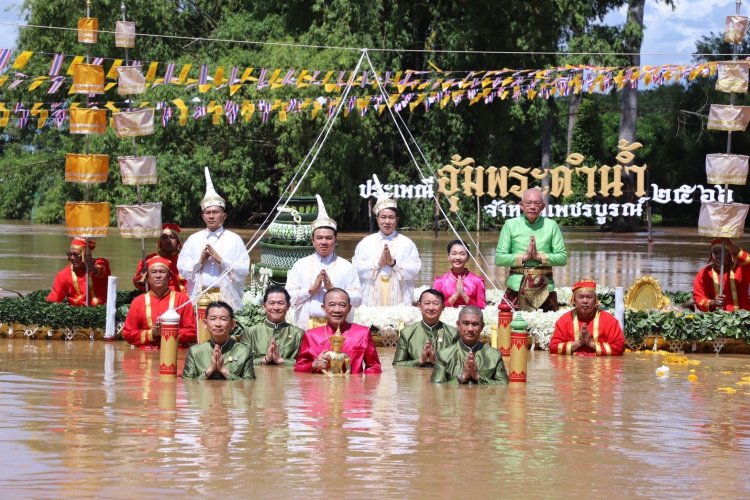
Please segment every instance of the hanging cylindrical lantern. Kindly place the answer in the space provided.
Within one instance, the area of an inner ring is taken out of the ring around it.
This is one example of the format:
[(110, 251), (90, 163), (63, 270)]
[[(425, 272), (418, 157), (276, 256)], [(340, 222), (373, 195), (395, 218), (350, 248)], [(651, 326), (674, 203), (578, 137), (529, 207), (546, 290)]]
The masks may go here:
[(709, 111), (707, 129), (711, 130), (730, 131), (745, 131), (750, 121), (750, 106), (741, 106), (723, 105), (711, 104)]
[(128, 21), (117, 21), (115, 31), (115, 46), (119, 48), (135, 48), (136, 27), (134, 22)]
[(124, 111), (113, 114), (113, 125), (116, 135), (121, 138), (126, 137), (134, 137), (154, 134), (154, 108), (146, 108), (132, 111)]
[(70, 134), (102, 134), (106, 131), (107, 121), (107, 112), (105, 109), (85, 108), (70, 109)]
[(162, 231), (161, 203), (146, 203), (138, 205), (117, 205), (117, 213), (118, 227), (122, 238), (144, 238), (159, 237)]
[(125, 185), (140, 185), (157, 184), (156, 156), (126, 156), (124, 157), (118, 157), (118, 162), (120, 170), (122, 183)]
[(740, 44), (744, 39), (748, 24), (748, 18), (745, 16), (739, 16), (736, 15), (732, 16), (727, 16), (725, 21), (724, 42), (735, 44)]
[(117, 68), (118, 78), (118, 94), (122, 95), (143, 94), (146, 90), (146, 83), (145, 78), (138, 67), (130, 66), (121, 66)]
[(724, 185), (722, 184), (744, 185), (746, 184), (748, 173), (748, 163), (749, 157), (744, 155), (720, 154), (707, 154), (705, 168), (706, 166), (707, 183)]
[(731, 93), (748, 93), (748, 88), (749, 74), (747, 61), (726, 61), (718, 63), (718, 75), (715, 89), (722, 92)]
[(103, 94), (105, 90), (104, 79), (105, 78), (103, 66), (99, 65), (78, 63), (73, 67), (73, 84), (72, 89), (73, 93), (82, 94)]
[(65, 215), (67, 231), (68, 236), (86, 238), (107, 237), (110, 219), (110, 204), (106, 202), (67, 202), (65, 206)]
[(86, 18), (79, 18), (77, 26), (78, 42), (82, 43), (93, 44), (97, 43), (98, 35), (98, 18)]
[(698, 225), (698, 231), (701, 236), (705, 236), (711, 238), (740, 238), (744, 233), (745, 220), (750, 206), (745, 204), (713, 202), (715, 203), (702, 203), (700, 211)]
[(83, 154), (67, 153), (65, 167), (65, 181), (74, 183), (93, 184), (104, 183), (107, 181), (109, 169), (109, 156), (105, 154)]

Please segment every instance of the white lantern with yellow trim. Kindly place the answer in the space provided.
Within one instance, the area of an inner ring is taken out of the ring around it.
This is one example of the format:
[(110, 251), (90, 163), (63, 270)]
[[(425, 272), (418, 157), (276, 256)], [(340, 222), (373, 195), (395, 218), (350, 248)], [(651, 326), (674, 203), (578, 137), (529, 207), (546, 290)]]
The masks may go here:
[(124, 111), (113, 114), (113, 125), (116, 135), (121, 138), (128, 137), (134, 137), (154, 134), (154, 108), (145, 108), (132, 111)]
[(722, 184), (745, 185), (747, 180), (748, 172), (748, 163), (749, 157), (744, 155), (720, 154), (707, 154), (705, 167), (706, 165), (707, 182), (710, 184)]
[(749, 205), (733, 203), (723, 203), (716, 202), (712, 203), (702, 203), (699, 216), (698, 229), (700, 235), (712, 238), (740, 238), (744, 233), (744, 227)]
[(126, 156), (124, 157), (118, 157), (118, 162), (120, 170), (122, 183), (125, 185), (141, 185), (156, 184), (157, 180), (156, 157), (152, 156)]
[(123, 238), (142, 238), (159, 237), (162, 231), (161, 203), (145, 203), (140, 205), (117, 205), (117, 213), (118, 227)]

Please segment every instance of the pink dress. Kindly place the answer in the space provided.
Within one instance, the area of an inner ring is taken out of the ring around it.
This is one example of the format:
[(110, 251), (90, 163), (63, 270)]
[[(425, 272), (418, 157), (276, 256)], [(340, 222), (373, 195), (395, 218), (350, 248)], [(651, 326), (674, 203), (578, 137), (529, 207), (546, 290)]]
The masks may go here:
[[(469, 298), (468, 304), (465, 303), (462, 297), (459, 297), (452, 306), (455, 307), (463, 305), (473, 305), (482, 309), (486, 306), (485, 289), (483, 278), (467, 270), (463, 280), (464, 291)], [(446, 301), (455, 293), (457, 280), (451, 271), (450, 271), (436, 278), (433, 284), (433, 288), (443, 293), (445, 297)]]

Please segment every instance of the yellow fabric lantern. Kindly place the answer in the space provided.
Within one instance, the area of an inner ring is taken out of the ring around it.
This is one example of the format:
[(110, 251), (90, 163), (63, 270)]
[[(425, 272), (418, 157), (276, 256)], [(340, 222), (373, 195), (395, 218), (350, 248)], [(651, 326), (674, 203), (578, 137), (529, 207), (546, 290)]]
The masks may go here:
[(126, 21), (117, 21), (115, 31), (115, 46), (121, 48), (135, 48), (135, 40), (136, 28), (134, 22)]
[(134, 137), (154, 134), (154, 108), (146, 108), (132, 111), (123, 111), (113, 115), (114, 128), (117, 136), (121, 138), (126, 137)]
[(73, 78), (73, 92), (79, 94), (103, 94), (105, 89), (104, 82), (104, 70), (101, 65), (85, 64), (80, 64), (74, 65)]
[(724, 92), (747, 93), (749, 76), (748, 66), (748, 62), (718, 62), (718, 76), (715, 88), (719, 91)]
[(146, 83), (145, 78), (137, 67), (127, 66), (121, 66), (117, 68), (118, 80), (118, 94), (122, 95), (139, 94), (146, 92)]
[(750, 106), (742, 106), (720, 105), (712, 104), (710, 108), (707, 128), (710, 130), (733, 131), (745, 131), (750, 121)]
[(744, 155), (718, 154), (708, 154), (706, 157), (706, 166), (707, 182), (710, 184), (722, 184), (745, 185), (747, 180), (748, 170), (748, 163), (749, 157)]
[(160, 237), (162, 230), (161, 203), (145, 203), (140, 205), (117, 205), (117, 212), (118, 227), (123, 238), (141, 238)]
[(122, 183), (125, 185), (138, 185), (157, 184), (156, 156), (126, 156), (124, 157), (118, 157), (118, 162), (121, 174)]
[(99, 183), (106, 183), (109, 169), (109, 156), (105, 154), (78, 154), (66, 153), (65, 176), (65, 181), (69, 182), (90, 184)]
[(749, 205), (733, 203), (728, 204), (715, 202), (716, 203), (703, 203), (700, 210), (698, 226), (699, 234), (710, 238), (740, 238), (744, 233), (744, 227)]
[(70, 134), (102, 134), (105, 132), (107, 123), (107, 111), (104, 109), (82, 108), (70, 109)]
[(65, 206), (65, 215), (67, 231), (68, 236), (85, 238), (106, 237), (108, 232), (110, 217), (110, 204), (106, 202), (67, 202)]
[(748, 23), (748, 18), (745, 16), (727, 16), (725, 23), (724, 41), (728, 43), (738, 44), (742, 42), (744, 38)]
[(97, 43), (98, 37), (98, 18), (78, 18), (78, 42), (82, 43), (93, 44)]

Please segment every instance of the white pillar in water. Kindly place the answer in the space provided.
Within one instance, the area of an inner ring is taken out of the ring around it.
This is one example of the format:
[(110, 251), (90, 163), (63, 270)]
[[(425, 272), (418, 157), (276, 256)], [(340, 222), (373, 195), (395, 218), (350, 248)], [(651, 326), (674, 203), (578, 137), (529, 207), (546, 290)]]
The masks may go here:
[(106, 308), (106, 321), (104, 338), (108, 340), (114, 339), (116, 332), (116, 321), (115, 323), (116, 309), (117, 277), (113, 276), (108, 276), (108, 284)]
[(615, 316), (624, 332), (625, 328), (624, 321), (624, 298), (623, 287), (615, 287)]

